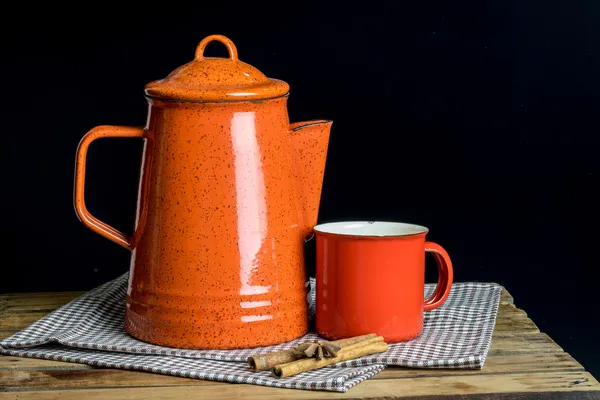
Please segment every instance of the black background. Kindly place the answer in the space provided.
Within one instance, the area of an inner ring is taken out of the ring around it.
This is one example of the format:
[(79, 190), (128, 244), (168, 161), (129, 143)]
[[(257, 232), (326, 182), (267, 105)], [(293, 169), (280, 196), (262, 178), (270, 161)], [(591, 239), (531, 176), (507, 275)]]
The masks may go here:
[[(129, 252), (85, 228), (76, 218), (72, 204), (74, 154), (79, 140), (91, 128), (98, 125), (144, 125), (147, 110), (142, 87), (192, 59), (197, 43), (208, 34), (223, 33), (235, 42), (242, 60), (291, 85), (289, 108), (291, 121), (325, 118), (334, 119), (319, 222), (348, 219), (381, 219), (419, 223), (431, 228), (428, 238), (444, 245), (454, 260), (457, 281), (494, 281), (506, 286), (535, 322), (594, 374), (600, 375), (598, 347), (600, 182), (598, 111), (600, 104), (600, 2), (476, 0), (447, 2), (361, 2), (359, 7), (348, 2), (283, 2), (268, 6), (247, 2), (194, 2), (192, 6), (164, 2), (131, 9), (85, 2), (73, 7), (21, 5), (4, 13), (1, 28), (0, 101), (3, 175), (2, 268), (0, 292), (86, 290), (126, 272), (129, 265)], [(133, 224), (141, 143), (134, 140), (107, 140), (94, 143), (88, 157), (87, 205), (92, 214), (129, 233)], [(226, 56), (225, 50), (215, 43), (206, 50), (212, 56)]]

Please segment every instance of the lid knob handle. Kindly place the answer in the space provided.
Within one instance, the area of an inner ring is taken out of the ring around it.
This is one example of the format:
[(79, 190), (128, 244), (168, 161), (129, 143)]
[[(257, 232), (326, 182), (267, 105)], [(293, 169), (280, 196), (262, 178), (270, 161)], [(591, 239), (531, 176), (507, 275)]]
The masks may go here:
[(201, 59), (205, 56), (203, 54), (206, 47), (210, 42), (215, 41), (219, 41), (227, 47), (229, 54), (230, 59), (237, 60), (238, 56), (237, 49), (233, 42), (228, 38), (222, 35), (210, 35), (203, 39), (199, 44), (196, 49), (195, 56), (196, 59)]

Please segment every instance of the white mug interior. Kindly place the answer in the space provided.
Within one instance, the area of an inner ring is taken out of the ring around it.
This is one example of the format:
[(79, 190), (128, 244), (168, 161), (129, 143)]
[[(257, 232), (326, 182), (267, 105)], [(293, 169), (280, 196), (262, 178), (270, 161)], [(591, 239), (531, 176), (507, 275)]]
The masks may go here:
[(419, 225), (397, 222), (373, 221), (342, 221), (340, 222), (334, 222), (319, 224), (314, 227), (314, 231), (327, 234), (351, 236), (378, 237), (394, 237), (415, 235), (429, 232), (428, 228)]

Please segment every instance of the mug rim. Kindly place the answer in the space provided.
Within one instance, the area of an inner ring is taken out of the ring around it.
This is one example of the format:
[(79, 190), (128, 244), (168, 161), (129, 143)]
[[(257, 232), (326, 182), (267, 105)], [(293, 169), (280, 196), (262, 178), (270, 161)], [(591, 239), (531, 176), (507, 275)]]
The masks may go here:
[[(317, 233), (343, 237), (372, 238), (384, 238), (389, 237), (393, 238), (408, 237), (426, 234), (430, 231), (427, 227), (420, 225), (401, 222), (387, 221), (369, 221), (350, 220), (346, 221), (335, 221), (318, 224), (313, 229)], [(366, 227), (372, 228), (368, 229), (357, 230)], [(351, 230), (358, 229), (355, 231)]]

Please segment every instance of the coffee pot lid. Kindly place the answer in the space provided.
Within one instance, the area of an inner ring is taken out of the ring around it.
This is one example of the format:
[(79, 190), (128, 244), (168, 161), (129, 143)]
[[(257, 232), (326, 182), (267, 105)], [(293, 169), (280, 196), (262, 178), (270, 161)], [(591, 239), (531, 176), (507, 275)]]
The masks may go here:
[[(289, 85), (285, 82), (267, 77), (256, 68), (239, 60), (236, 47), (230, 39), (221, 35), (212, 35), (203, 39), (197, 47), (194, 60), (174, 70), (164, 79), (153, 81), (145, 86), (146, 96), (168, 100), (207, 102), (226, 101), (237, 101), (273, 98), (282, 96), (288, 93)], [(227, 47), (229, 54), (229, 58), (204, 57), (204, 51), (207, 45), (213, 41), (219, 41)]]

